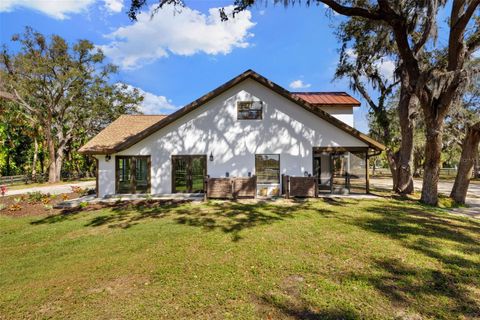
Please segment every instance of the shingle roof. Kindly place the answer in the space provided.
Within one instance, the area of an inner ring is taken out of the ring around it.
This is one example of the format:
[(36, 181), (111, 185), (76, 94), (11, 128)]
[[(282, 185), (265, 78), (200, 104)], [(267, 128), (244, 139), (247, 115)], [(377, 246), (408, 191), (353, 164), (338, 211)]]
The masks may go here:
[[(387, 148), (382, 144), (332, 116), (318, 107), (318, 104), (312, 104), (290, 92), (282, 87), (252, 70), (248, 70), (187, 105), (171, 114), (167, 116), (162, 115), (158, 116), (134, 116), (137, 118), (125, 118), (117, 123), (118, 119), (100, 133), (79, 150), (80, 153), (91, 154), (108, 154), (118, 152), (126, 149), (162, 128), (175, 121), (192, 111), (198, 108), (227, 90), (247, 79), (251, 79), (268, 88), (296, 104), (300, 107), (312, 113), (351, 135), (364, 142), (371, 148), (381, 151)], [(156, 119), (151, 117), (160, 117)]]
[(164, 115), (122, 115), (109, 125), (79, 149), (79, 152), (84, 153), (93, 153), (98, 152), (102, 153), (114, 150), (116, 146), (128, 140), (134, 136), (162, 120), (167, 116)]
[(302, 99), (311, 104), (316, 106), (319, 105), (332, 105), (337, 106), (335, 105), (350, 106), (360, 106), (360, 102), (348, 94), (344, 92), (292, 92), (293, 95)]

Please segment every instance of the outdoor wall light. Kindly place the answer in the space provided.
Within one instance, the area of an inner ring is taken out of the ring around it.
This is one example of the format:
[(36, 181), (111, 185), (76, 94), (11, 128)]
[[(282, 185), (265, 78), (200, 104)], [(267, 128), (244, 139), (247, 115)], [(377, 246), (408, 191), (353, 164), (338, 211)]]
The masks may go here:
[(226, 172), (225, 176), (228, 178), (229, 176), (229, 172)]
[(308, 171), (305, 171), (304, 173), (304, 177), (308, 177), (309, 176)]
[(209, 157), (209, 160), (211, 161), (215, 160), (214, 159), (212, 152), (211, 153)]
[(248, 172), (248, 177), (251, 177), (252, 173), (251, 175), (251, 172)]
[(106, 155), (105, 158), (106, 163), (107, 162), (111, 159), (111, 155)]

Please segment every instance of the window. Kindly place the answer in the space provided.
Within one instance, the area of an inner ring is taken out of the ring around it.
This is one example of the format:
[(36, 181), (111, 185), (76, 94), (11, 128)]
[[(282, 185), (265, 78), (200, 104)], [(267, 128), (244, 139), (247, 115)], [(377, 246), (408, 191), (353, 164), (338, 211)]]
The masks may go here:
[(280, 155), (276, 154), (262, 154), (260, 155), (255, 155), (255, 169), (257, 177), (257, 183), (280, 183)]
[(261, 101), (238, 101), (237, 104), (237, 119), (240, 120), (261, 120), (262, 118), (263, 102)]

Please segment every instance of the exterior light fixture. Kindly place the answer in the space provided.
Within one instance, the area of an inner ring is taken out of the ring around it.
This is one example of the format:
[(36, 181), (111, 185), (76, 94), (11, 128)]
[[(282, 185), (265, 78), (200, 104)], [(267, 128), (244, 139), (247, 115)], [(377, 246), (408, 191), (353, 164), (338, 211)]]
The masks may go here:
[(251, 172), (248, 172), (248, 177), (251, 177), (252, 176)]
[(225, 176), (228, 178), (229, 176), (229, 172), (226, 172)]
[(304, 177), (308, 177), (309, 176), (308, 171), (305, 171), (304, 173)]
[(105, 161), (107, 162), (111, 159), (111, 155), (106, 154), (108, 155), (105, 156)]
[(209, 157), (209, 160), (211, 161), (215, 160), (214, 159), (212, 152), (211, 153)]

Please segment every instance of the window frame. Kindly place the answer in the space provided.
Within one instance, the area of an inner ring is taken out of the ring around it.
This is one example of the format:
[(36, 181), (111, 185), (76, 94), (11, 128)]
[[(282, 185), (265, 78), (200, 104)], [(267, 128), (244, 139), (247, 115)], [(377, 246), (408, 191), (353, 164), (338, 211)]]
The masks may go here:
[[(263, 120), (263, 115), (264, 105), (263, 101), (257, 100), (245, 100), (241, 101), (237, 101), (236, 103), (237, 111), (237, 120)], [(240, 105), (242, 104), (246, 104), (251, 102), (252, 106), (256, 103), (260, 103), (260, 109), (251, 109), (251, 108), (247, 110), (240, 110)], [(254, 111), (257, 113), (257, 117), (253, 118), (246, 118), (240, 117), (241, 112), (246, 112), (244, 111), (250, 112)]]
[[(257, 178), (257, 184), (280, 184), (281, 178), (281, 155), (279, 154), (270, 153), (267, 153), (263, 154), (255, 154), (255, 174)], [(259, 176), (257, 166), (258, 160), (256, 158), (260, 156), (277, 156), (278, 158), (278, 175), (277, 181), (274, 182), (270, 181), (261, 181), (259, 178)]]

